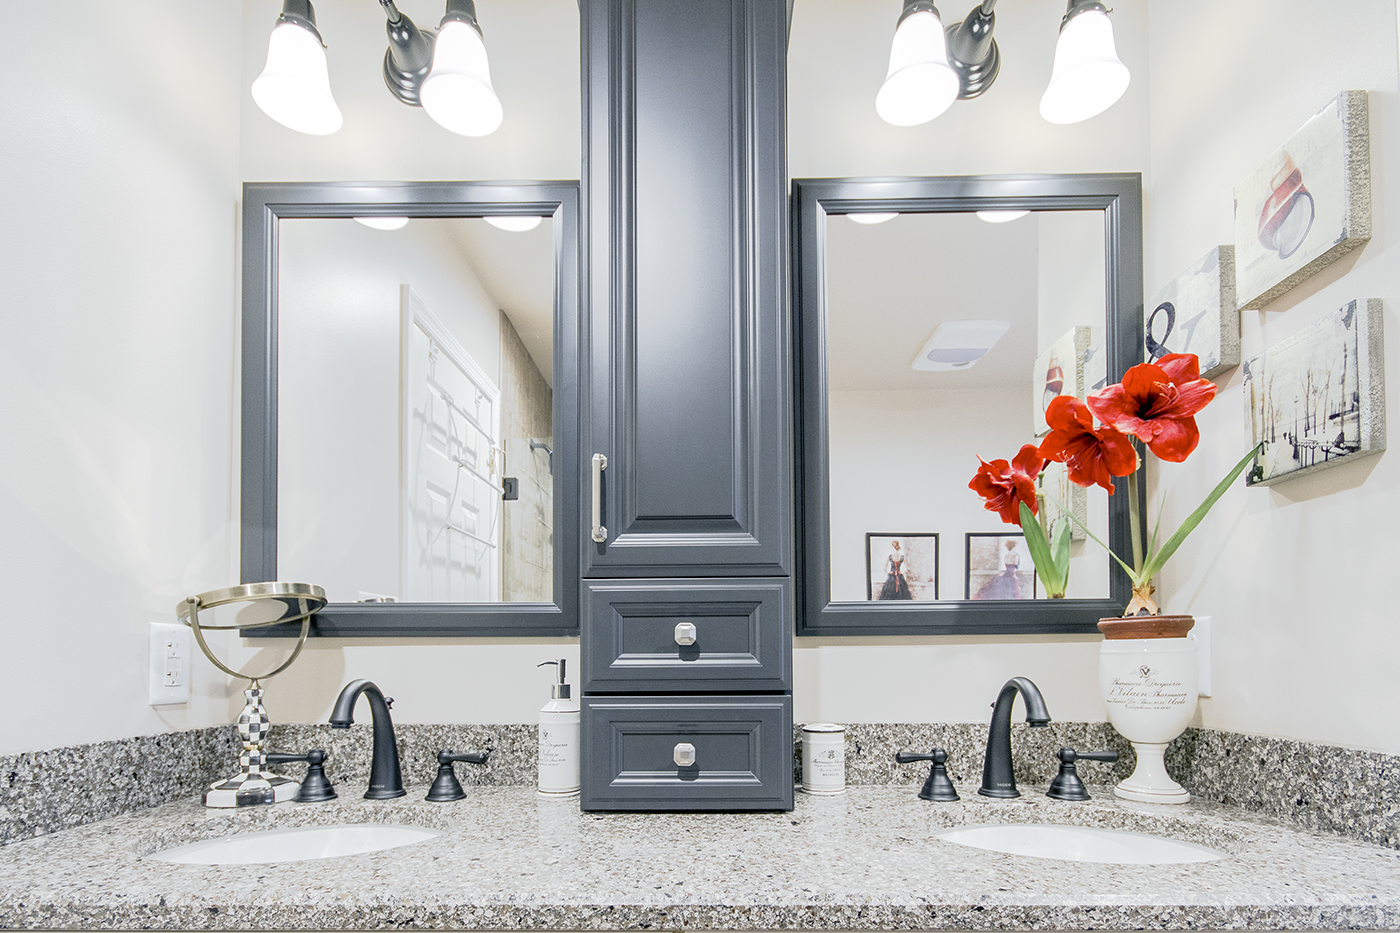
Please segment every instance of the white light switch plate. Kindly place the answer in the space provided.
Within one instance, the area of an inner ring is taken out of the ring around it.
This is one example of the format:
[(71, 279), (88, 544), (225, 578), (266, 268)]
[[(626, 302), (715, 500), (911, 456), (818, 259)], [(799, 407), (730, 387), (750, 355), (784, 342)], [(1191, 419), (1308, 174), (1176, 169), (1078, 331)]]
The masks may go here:
[(152, 623), (150, 636), (149, 703), (154, 706), (183, 704), (189, 702), (192, 635), (190, 628), (180, 624)]
[(1198, 695), (1204, 697), (1212, 697), (1211, 661), (1211, 616), (1195, 616), (1195, 623), (1188, 635), (1196, 644), (1196, 651), (1199, 678)]

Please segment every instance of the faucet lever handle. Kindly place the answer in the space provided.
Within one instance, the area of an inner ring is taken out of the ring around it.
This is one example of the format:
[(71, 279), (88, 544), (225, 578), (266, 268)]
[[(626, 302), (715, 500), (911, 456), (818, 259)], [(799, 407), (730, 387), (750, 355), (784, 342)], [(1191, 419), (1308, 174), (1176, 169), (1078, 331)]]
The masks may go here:
[(1056, 799), (1068, 801), (1085, 801), (1090, 799), (1090, 795), (1078, 774), (1075, 767), (1075, 760), (1083, 760), (1103, 762), (1117, 762), (1118, 752), (1111, 750), (1088, 752), (1078, 752), (1070, 747), (1062, 747), (1056, 754), (1061, 764), (1059, 772), (1052, 782), (1047, 792), (1047, 796)]
[(943, 749), (935, 747), (927, 754), (904, 751), (896, 753), (895, 758), (898, 763), (909, 763), (929, 760), (932, 764), (929, 775), (918, 795), (921, 799), (942, 802), (956, 801), (960, 799), (944, 767), (948, 757)]
[(306, 774), (294, 799), (298, 802), (321, 802), (334, 799), (338, 796), (324, 772), (323, 767), (327, 757), (326, 752), (321, 749), (312, 749), (302, 754), (278, 753), (268, 753), (265, 758), (268, 764), (278, 764), (303, 761), (308, 765)]
[(489, 750), (485, 752), (472, 752), (459, 754), (449, 748), (438, 752), (439, 769), (437, 775), (426, 796), (427, 800), (433, 802), (448, 802), (463, 799), (466, 795), (453, 769), (453, 764), (458, 761), (476, 764), (485, 764), (490, 754)]

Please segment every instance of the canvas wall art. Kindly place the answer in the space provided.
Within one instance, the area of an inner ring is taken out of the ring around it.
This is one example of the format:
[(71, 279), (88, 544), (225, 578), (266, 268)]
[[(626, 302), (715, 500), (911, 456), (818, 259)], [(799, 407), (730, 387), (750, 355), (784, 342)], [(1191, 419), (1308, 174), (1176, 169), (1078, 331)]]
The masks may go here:
[(1382, 451), (1385, 447), (1385, 419), (1382, 302), (1378, 298), (1353, 301), (1243, 364), (1243, 391), (1254, 444), (1265, 443), (1246, 476), (1248, 485), (1267, 485)]
[(939, 562), (938, 533), (866, 533), (868, 595), (869, 600), (936, 600), (938, 596), (938, 568)]
[(1159, 291), (1145, 307), (1145, 360), (1152, 361), (1171, 353), (1193, 353), (1199, 357), (1201, 376), (1212, 379), (1240, 363), (1240, 316), (1236, 302), (1234, 246), (1224, 245), (1215, 248)]
[(1235, 188), (1235, 251), (1238, 305), (1242, 309), (1262, 308), (1371, 237), (1371, 209), (1368, 99), (1366, 91), (1345, 91), (1321, 110)]
[(1015, 599), (1035, 599), (1037, 586), (1033, 562), (1022, 534), (982, 533), (966, 533), (965, 598), (980, 600)]
[(1090, 326), (1076, 326), (1052, 344), (1035, 362), (1032, 373), (1032, 429), (1035, 437), (1043, 436), (1050, 431), (1045, 419), (1045, 412), (1052, 398), (1062, 394), (1083, 397), (1085, 393), (1085, 361), (1090, 355), (1092, 336)]

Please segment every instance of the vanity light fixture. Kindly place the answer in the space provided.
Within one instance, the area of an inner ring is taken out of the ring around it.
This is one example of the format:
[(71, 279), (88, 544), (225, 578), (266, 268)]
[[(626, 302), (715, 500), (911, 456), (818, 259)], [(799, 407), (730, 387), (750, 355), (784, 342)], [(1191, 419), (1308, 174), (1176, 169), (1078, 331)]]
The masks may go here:
[[(446, 0), (446, 11), (437, 30), (420, 29), (396, 8), (393, 0), (379, 0), (387, 17), (386, 28), (389, 42), (381, 70), (388, 90), (403, 104), (422, 107), (435, 122), (460, 135), (481, 136), (493, 132), (502, 122), (503, 110), (490, 80), (488, 59), (473, 0)], [(324, 47), (310, 0), (284, 0), (283, 11), (270, 38), (267, 65), (252, 87), (252, 96), (260, 108), (277, 122), (300, 132), (323, 136), (339, 129), (343, 121), (330, 89)]]
[(344, 120), (330, 90), (324, 44), (315, 23), (314, 10), (309, 0), (285, 0), (283, 10), (270, 37), (265, 68), (252, 84), (251, 93), (259, 108), (277, 122), (296, 131), (312, 135), (326, 135), (337, 131)]
[(993, 320), (963, 320), (942, 322), (920, 349), (911, 363), (912, 369), (926, 371), (955, 371), (969, 368), (985, 355), (1010, 328), (1009, 321)]
[(357, 222), (373, 229), (388, 231), (401, 229), (409, 223), (409, 218), (400, 216), (367, 216), (352, 218)]
[[(962, 22), (945, 27), (932, 0), (905, 0), (892, 43), (888, 73), (876, 99), (876, 110), (885, 121), (900, 126), (918, 125), (940, 116), (955, 100), (976, 98), (989, 88), (999, 73), (1000, 53), (993, 35), (996, 0), (982, 0)], [(1099, 0), (1070, 0), (1062, 22), (1050, 84), (1041, 100), (1040, 112), (1048, 122), (1065, 124), (1082, 121), (1104, 111), (1122, 96), (1130, 80), (1128, 70), (1117, 57), (1107, 7)]]
[(1098, 0), (1070, 0), (1068, 10), (1062, 21), (1050, 83), (1040, 102), (1040, 114), (1050, 123), (1069, 124), (1086, 120), (1106, 110), (1124, 94), (1130, 81), (1129, 71), (1117, 56), (1112, 26), (1106, 6)]
[(983, 221), (994, 224), (1007, 223), (1028, 215), (1030, 212), (1026, 210), (982, 210), (976, 212), (976, 216)]
[(543, 219), (541, 216), (495, 215), (489, 215), (482, 218), (489, 224), (502, 230), (512, 232), (524, 232), (534, 229), (539, 226)]
[(893, 219), (900, 215), (896, 212), (868, 212), (864, 213), (850, 213), (846, 215), (853, 222), (864, 225), (873, 225), (883, 223)]

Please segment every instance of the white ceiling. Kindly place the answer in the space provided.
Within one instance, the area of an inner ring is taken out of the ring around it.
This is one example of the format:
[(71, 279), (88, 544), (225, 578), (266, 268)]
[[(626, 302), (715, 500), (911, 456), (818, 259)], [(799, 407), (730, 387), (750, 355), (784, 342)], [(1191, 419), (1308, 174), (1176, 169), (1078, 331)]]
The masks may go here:
[[(958, 389), (1028, 384), (1037, 349), (1038, 269), (1038, 217), (1034, 214), (1009, 223), (993, 224), (980, 220), (973, 214), (905, 214), (878, 225), (861, 225), (837, 215), (827, 221), (828, 370), (831, 390)], [(967, 369), (950, 372), (916, 371), (909, 364), (937, 325), (946, 320), (1007, 320), (1013, 325), (986, 356)]]

